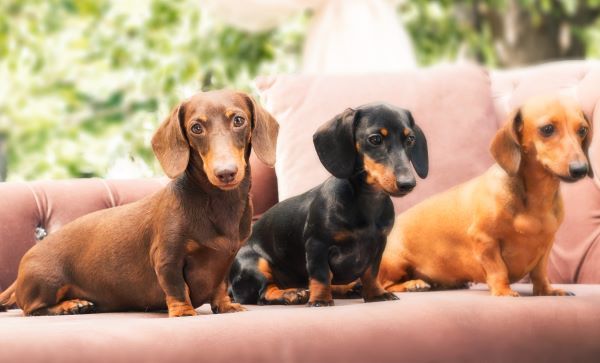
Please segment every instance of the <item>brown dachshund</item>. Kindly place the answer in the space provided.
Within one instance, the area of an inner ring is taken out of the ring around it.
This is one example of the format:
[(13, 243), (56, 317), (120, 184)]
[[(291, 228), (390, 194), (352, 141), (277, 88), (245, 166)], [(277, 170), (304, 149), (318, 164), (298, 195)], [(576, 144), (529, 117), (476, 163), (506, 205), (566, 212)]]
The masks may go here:
[(249, 197), (250, 179), (249, 157), (252, 146), (260, 159), (268, 165), (274, 165), (278, 125), (273, 117), (245, 94), (232, 91), (214, 91), (197, 94), (174, 108), (170, 116), (162, 123), (152, 139), (153, 150), (166, 174), (173, 179), (164, 189), (134, 203), (95, 212), (72, 221), (30, 249), (21, 260), (17, 279), (0, 297), (0, 306), (16, 304), (28, 315), (52, 315), (134, 310), (167, 310), (171, 317), (196, 315), (194, 308), (209, 302), (214, 313), (242, 311), (243, 307), (232, 302), (227, 294), (227, 275), (235, 255), (241, 245), (249, 237), (253, 212)]
[(469, 282), (486, 282), (493, 296), (519, 296), (509, 285), (530, 273), (534, 295), (570, 295), (571, 293), (552, 288), (547, 277), (547, 262), (555, 234), (563, 219), (563, 206), (559, 188), (560, 181), (573, 182), (593, 173), (586, 154), (592, 138), (591, 124), (573, 100), (550, 97), (532, 99), (515, 112), (495, 136), (491, 144), (491, 152), (497, 162), (483, 175), (426, 200), (398, 216), (387, 243), (378, 277), (385, 289), (394, 292), (426, 290), (432, 287), (447, 288), (460, 287)]

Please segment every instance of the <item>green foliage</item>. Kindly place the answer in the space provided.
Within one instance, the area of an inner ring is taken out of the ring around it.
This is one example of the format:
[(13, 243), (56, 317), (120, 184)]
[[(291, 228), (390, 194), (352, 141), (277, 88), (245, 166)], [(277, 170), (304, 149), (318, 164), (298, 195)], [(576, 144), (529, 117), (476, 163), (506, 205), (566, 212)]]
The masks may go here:
[[(113, 164), (125, 156), (152, 166), (136, 172), (145, 176), (160, 172), (149, 147), (150, 137), (159, 122), (179, 100), (195, 91), (226, 87), (233, 87), (251, 91), (251, 80), (259, 74), (294, 70), (302, 39), (301, 26), (255, 34), (248, 34), (225, 26), (214, 24), (202, 11), (197, 1), (143, 0), (134, 1), (104, 0), (4, 0), (0, 5), (0, 130), (8, 136), (8, 180), (97, 176), (104, 176)], [(301, 16), (297, 21), (300, 25), (304, 21)]]
[[(444, 0), (409, 0), (401, 3), (397, 11), (406, 26), (414, 42), (417, 57), (420, 64), (429, 65), (444, 60), (453, 60), (459, 55), (478, 60), (487, 66), (498, 67), (498, 57), (495, 49), (489, 20), (481, 15), (491, 10), (505, 11), (508, 5), (508, 0), (464, 0), (460, 1)], [(600, 57), (600, 17), (596, 16), (600, 10), (600, 0), (518, 0), (518, 5), (529, 13), (533, 24), (540, 23), (543, 17), (551, 17), (554, 21), (569, 24), (571, 33), (586, 45), (586, 56), (593, 58)], [(477, 20), (475, 13), (480, 15)]]
[[(191, 0), (1, 0), (0, 5), (0, 133), (7, 136), (8, 180), (103, 176), (124, 158), (133, 158), (140, 167), (133, 175), (152, 175), (161, 173), (149, 147), (151, 135), (160, 121), (179, 100), (195, 91), (229, 87), (251, 91), (252, 80), (260, 74), (296, 71), (308, 15), (301, 14), (278, 29), (256, 34), (249, 34), (218, 23), (202, 11), (201, 1)], [(498, 62), (489, 23), (474, 20), (473, 13), (485, 9), (505, 9), (508, 0), (405, 0), (397, 10), (413, 39), (419, 63), (427, 65), (464, 55), (478, 59), (488, 66), (496, 66)], [(587, 57), (600, 57), (600, 23), (596, 17), (580, 23), (582, 9), (599, 11), (600, 0), (519, 0), (519, 4), (533, 14), (532, 23), (544, 16), (551, 16), (571, 24), (571, 31), (586, 44)]]

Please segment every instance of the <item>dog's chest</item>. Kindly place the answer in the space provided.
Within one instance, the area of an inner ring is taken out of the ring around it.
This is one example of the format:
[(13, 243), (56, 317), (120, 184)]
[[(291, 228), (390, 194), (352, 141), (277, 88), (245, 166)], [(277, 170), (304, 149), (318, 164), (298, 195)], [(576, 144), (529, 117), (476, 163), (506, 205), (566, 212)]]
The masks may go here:
[(235, 255), (223, 250), (214, 249), (208, 246), (200, 245), (192, 241), (188, 241), (185, 261), (184, 274), (186, 282), (190, 290), (190, 296), (194, 306), (199, 306), (208, 301), (213, 297), (215, 290), (225, 278), (230, 265)]
[(540, 213), (532, 213), (526, 211), (520, 212), (515, 215), (512, 222), (512, 231), (517, 235), (533, 238), (541, 235), (554, 234), (557, 230), (559, 225), (559, 221), (555, 213), (551, 211)]
[(530, 213), (524, 212), (516, 214), (512, 222), (512, 228), (507, 229), (502, 238), (502, 256), (506, 263), (512, 281), (518, 280), (531, 271), (544, 255), (551, 246), (556, 232), (559, 226), (559, 221), (557, 215), (551, 211), (544, 213)]
[(347, 283), (361, 276), (365, 271), (374, 261), (385, 246), (385, 234), (381, 229), (374, 225), (366, 227), (343, 231), (334, 234), (334, 243), (331, 245), (329, 253), (329, 263), (333, 276), (334, 283)]
[(218, 201), (212, 201), (209, 205), (208, 211), (204, 211), (204, 216), (199, 216), (194, 224), (189, 226), (188, 234), (186, 244), (186, 248), (190, 249), (193, 245), (197, 246), (206, 247), (210, 250), (219, 251), (228, 254), (235, 254), (240, 246), (240, 225), (244, 216), (243, 211), (246, 204), (240, 201), (230, 202), (223, 200), (217, 207)]

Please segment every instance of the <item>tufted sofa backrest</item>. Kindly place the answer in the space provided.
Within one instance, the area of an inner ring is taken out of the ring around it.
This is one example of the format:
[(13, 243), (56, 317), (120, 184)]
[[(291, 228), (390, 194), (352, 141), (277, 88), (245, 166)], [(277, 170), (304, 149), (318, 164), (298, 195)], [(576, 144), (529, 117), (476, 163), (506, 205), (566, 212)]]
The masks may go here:
[(19, 261), (25, 252), (47, 233), (51, 233), (72, 220), (85, 214), (98, 210), (117, 206), (132, 202), (152, 193), (159, 189), (167, 183), (168, 179), (113, 180), (91, 179), (79, 179), (77, 180), (43, 181), (24, 183), (1, 183), (0, 188), (0, 288), (5, 288), (15, 279)]

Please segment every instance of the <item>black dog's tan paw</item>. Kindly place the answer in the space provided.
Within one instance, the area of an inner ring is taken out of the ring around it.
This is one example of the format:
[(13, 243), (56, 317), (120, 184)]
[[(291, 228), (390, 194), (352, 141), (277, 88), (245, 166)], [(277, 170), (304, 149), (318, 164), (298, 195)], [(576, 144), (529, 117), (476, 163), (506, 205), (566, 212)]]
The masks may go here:
[(289, 289), (285, 291), (283, 295), (283, 299), (286, 304), (294, 305), (299, 304), (305, 304), (309, 299), (310, 294), (308, 290), (300, 288), (296, 289)]
[(298, 305), (305, 304), (309, 299), (309, 290), (302, 288), (291, 288), (283, 290), (276, 288), (272, 288), (266, 292), (264, 296), (259, 300), (259, 305)]
[(365, 302), (375, 302), (386, 301), (399, 300), (399, 298), (393, 293), (389, 292), (385, 292), (385, 293), (376, 296), (366, 297), (364, 298)]
[(309, 301), (308, 303), (308, 307), (319, 307), (334, 306), (334, 301), (332, 300), (327, 301), (325, 300), (317, 300), (313, 301)]

